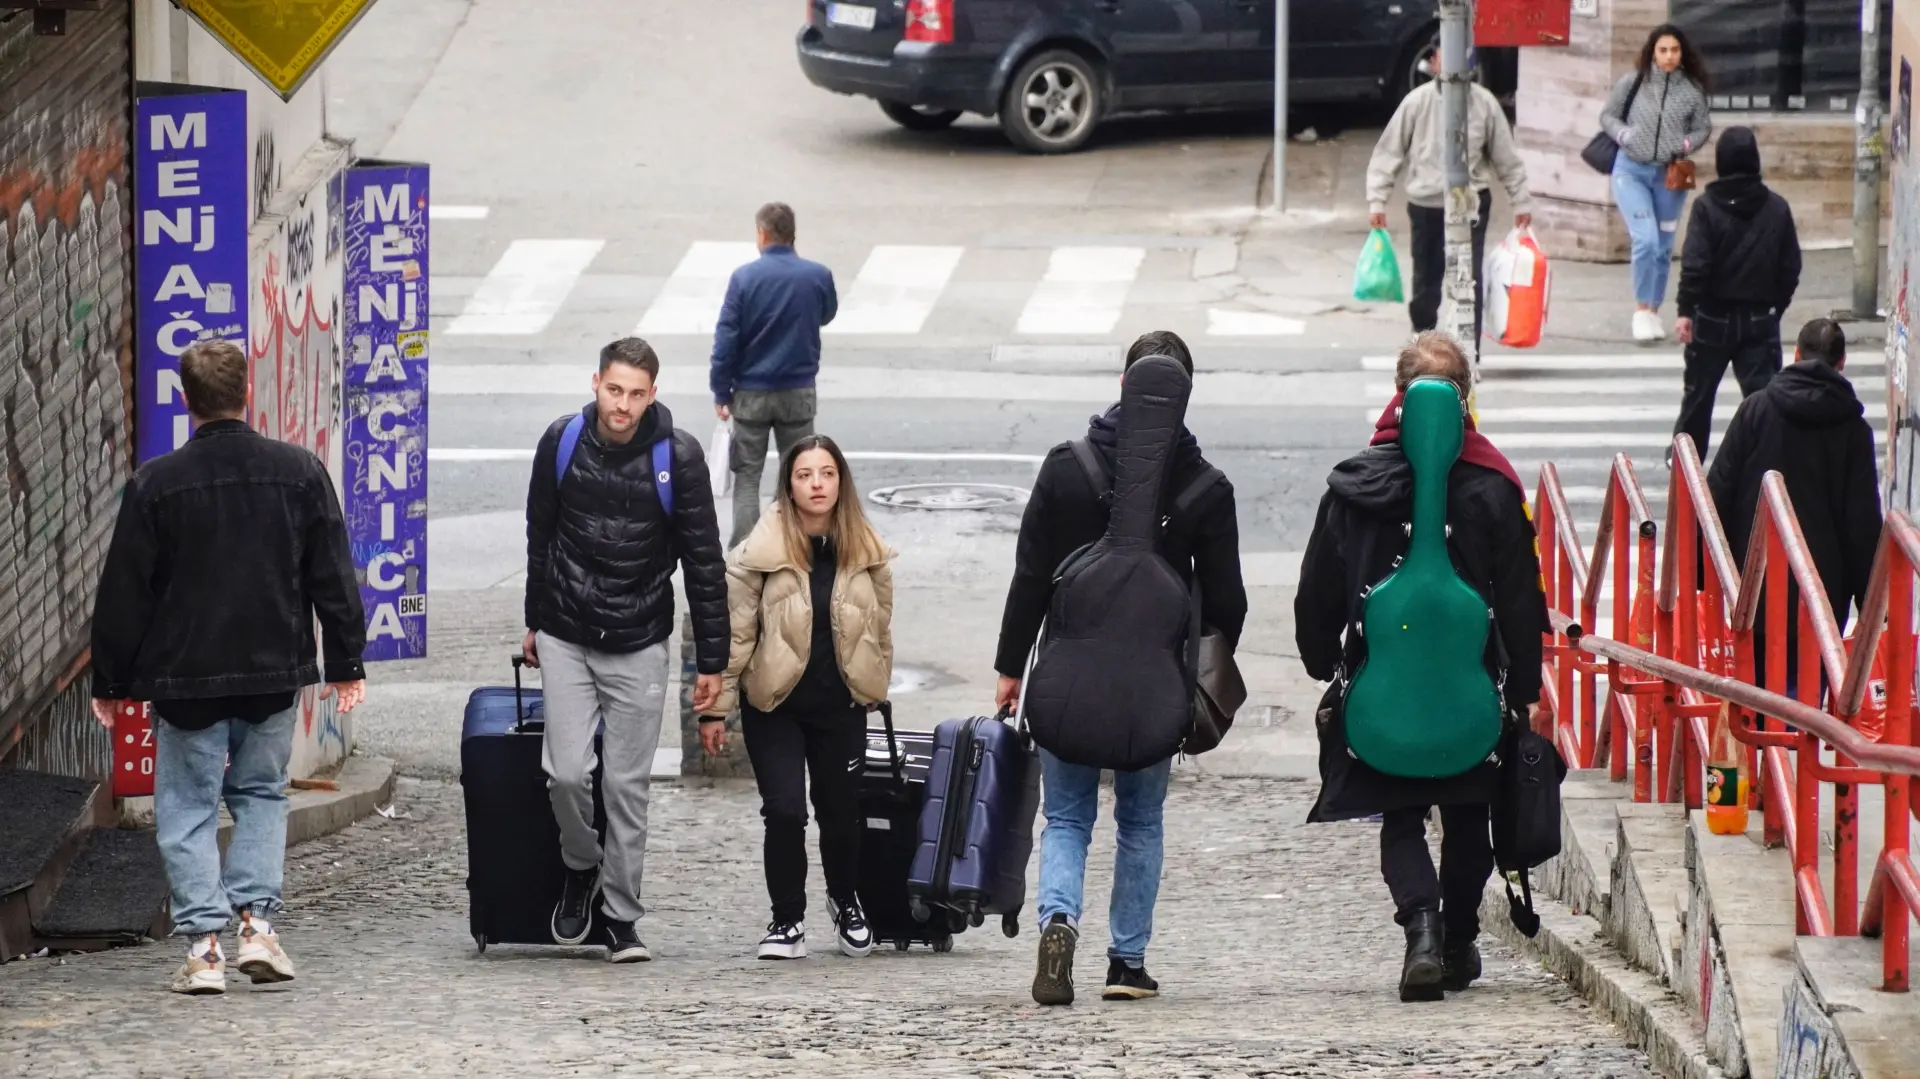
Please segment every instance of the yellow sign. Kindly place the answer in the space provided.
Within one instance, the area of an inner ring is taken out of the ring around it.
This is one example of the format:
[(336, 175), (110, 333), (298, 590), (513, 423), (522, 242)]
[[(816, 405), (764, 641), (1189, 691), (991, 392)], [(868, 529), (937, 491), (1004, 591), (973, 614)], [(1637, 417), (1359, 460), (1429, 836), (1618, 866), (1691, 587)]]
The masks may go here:
[(283, 97), (290, 100), (309, 76), (358, 19), (370, 8), (376, 0), (175, 0), (182, 7)]

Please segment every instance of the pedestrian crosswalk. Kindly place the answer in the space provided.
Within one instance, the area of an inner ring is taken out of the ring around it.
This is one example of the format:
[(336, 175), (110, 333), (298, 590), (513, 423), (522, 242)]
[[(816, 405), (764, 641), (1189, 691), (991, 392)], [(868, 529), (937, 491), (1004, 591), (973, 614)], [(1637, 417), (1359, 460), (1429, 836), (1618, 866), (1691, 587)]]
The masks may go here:
[[(1242, 304), (1191, 278), (1193, 247), (1137, 245), (1123, 237), (1040, 249), (975, 248), (950, 244), (884, 244), (810, 254), (834, 269), (841, 303), (838, 317), (822, 331), (829, 337), (849, 339), (961, 334), (993, 338), (1086, 339), (1140, 332), (1139, 321), (1180, 322), (1184, 332), (1217, 337), (1281, 339), (1305, 335), (1307, 322)], [(532, 337), (548, 333), (570, 316), (603, 335), (611, 318), (644, 337), (707, 336), (713, 332), (732, 272), (758, 255), (753, 243), (694, 239), (667, 262), (659, 249), (639, 253), (600, 239), (525, 238), (512, 240), (480, 277), (436, 273), (432, 285), (438, 328), (445, 337)], [(440, 218), (481, 221), (474, 207), (446, 207)], [(628, 267), (653, 267), (652, 272), (601, 271), (601, 265)]]

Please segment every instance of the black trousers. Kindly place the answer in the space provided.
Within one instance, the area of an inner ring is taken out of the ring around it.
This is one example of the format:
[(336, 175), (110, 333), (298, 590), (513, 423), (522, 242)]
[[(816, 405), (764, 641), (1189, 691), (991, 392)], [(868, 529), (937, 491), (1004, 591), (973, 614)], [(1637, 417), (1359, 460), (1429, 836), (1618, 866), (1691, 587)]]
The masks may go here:
[[(1446, 264), (1445, 210), (1408, 204), (1411, 232), (1413, 284), (1408, 310), (1415, 333), (1436, 328), (1438, 314), (1444, 295)], [(1475, 288), (1474, 324), (1476, 354), (1481, 328), (1482, 271), (1485, 241), (1492, 201), (1491, 191), (1480, 191), (1478, 218), (1472, 229), (1473, 269)]]
[(1396, 922), (1404, 926), (1417, 912), (1441, 912), (1448, 940), (1469, 941), (1478, 936), (1480, 898), (1495, 868), (1490, 832), (1489, 808), (1486, 804), (1441, 806), (1442, 827), (1441, 864), (1437, 875), (1425, 837), (1426, 806), (1384, 812), (1381, 835), (1381, 869), (1396, 906)]
[(829, 895), (840, 904), (851, 904), (856, 896), (860, 834), (857, 785), (866, 742), (865, 711), (857, 707), (825, 713), (801, 713), (783, 709), (768, 714), (743, 706), (742, 731), (761, 797), (765, 831), (764, 866), (774, 923), (789, 924), (802, 920), (805, 912), (808, 863), (805, 845), (809, 775), (812, 802), (820, 832), (821, 861)]
[(1707, 462), (1714, 404), (1722, 378), (1731, 363), (1744, 398), (1764, 388), (1781, 368), (1783, 362), (1779, 315), (1775, 309), (1717, 310), (1701, 307), (1693, 315), (1693, 341), (1685, 347), (1683, 401), (1674, 433), (1691, 435), (1702, 462)]

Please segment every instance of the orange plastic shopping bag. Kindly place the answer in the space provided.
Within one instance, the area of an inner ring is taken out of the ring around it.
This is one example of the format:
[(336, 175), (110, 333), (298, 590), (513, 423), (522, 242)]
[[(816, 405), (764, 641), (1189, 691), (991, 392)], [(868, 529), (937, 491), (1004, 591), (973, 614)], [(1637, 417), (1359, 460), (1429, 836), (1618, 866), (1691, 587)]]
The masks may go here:
[(1488, 254), (1483, 270), (1483, 334), (1501, 344), (1513, 348), (1530, 348), (1539, 345), (1547, 316), (1551, 279), (1549, 262), (1529, 229), (1514, 229), (1501, 244)]

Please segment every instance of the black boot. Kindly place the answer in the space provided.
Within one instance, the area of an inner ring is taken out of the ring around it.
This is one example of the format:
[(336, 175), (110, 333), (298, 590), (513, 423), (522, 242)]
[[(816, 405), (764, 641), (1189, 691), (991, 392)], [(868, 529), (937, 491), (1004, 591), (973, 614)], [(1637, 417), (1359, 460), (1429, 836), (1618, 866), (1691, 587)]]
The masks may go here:
[(1443, 987), (1449, 991), (1463, 991), (1482, 975), (1482, 959), (1479, 951), (1471, 938), (1449, 936), (1442, 949), (1444, 970)]
[(1403, 1002), (1436, 1001), (1444, 999), (1443, 926), (1439, 912), (1419, 911), (1405, 925), (1407, 948), (1400, 985), (1400, 998)]

